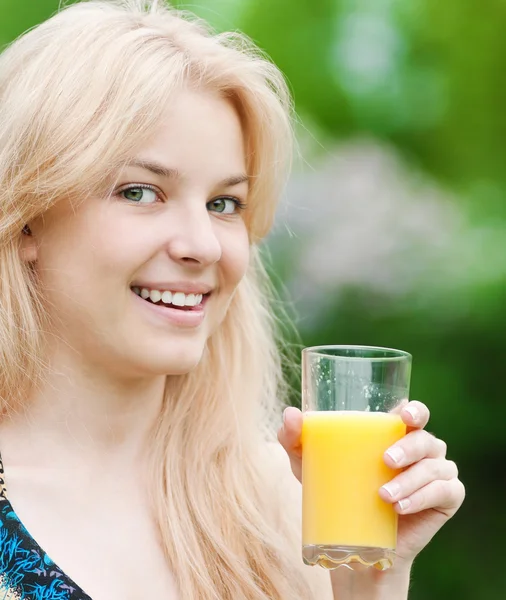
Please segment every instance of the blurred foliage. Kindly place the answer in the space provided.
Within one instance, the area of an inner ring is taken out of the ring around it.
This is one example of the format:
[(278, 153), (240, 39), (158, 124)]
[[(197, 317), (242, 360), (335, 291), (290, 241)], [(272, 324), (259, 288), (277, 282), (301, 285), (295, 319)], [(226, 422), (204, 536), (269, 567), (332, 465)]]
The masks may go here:
[[(506, 234), (506, 115), (502, 115), (506, 99), (506, 4), (501, 0), (478, 4), (456, 0), (258, 0), (202, 0), (197, 4), (179, 4), (207, 19), (220, 29), (242, 29), (265, 50), (288, 76), (302, 121), (310, 123), (324, 147), (334, 141), (366, 135), (391, 143), (412, 167), (424, 172), (452, 192), (471, 227), (489, 227), (497, 234), (479, 257), (475, 281), (454, 295), (439, 293), (436, 283), (428, 295), (433, 303), (420, 308), (415, 295), (399, 298), (372, 292), (367, 286), (349, 285), (338, 291), (335, 302), (307, 325), (301, 320), (301, 334), (305, 345), (335, 343), (382, 345), (406, 349), (414, 355), (412, 396), (428, 403), (433, 415), (429, 429), (448, 442), (449, 456), (457, 461), (469, 494), (463, 509), (416, 561), (411, 600), (448, 600), (502, 599), (506, 589), (506, 577), (502, 571), (502, 535), (506, 530), (506, 516), (502, 509), (506, 496), (506, 478), (501, 474), (506, 455), (506, 406), (502, 384), (506, 360), (506, 292), (502, 234)], [(0, 43), (6, 43), (56, 10), (57, 0), (39, 0), (21, 4), (16, 0), (0, 0)], [(290, 274), (290, 258), (297, 241), (284, 239), (281, 253), (274, 257), (274, 269), (278, 274)], [(479, 269), (490, 270), (490, 265), (503, 265), (486, 278), (480, 278)], [(424, 294), (431, 284), (424, 280)]]

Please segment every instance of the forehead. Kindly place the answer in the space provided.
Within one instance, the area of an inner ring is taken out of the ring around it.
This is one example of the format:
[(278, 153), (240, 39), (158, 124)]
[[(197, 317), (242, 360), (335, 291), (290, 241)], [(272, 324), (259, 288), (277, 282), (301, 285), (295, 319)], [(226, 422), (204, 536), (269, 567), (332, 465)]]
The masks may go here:
[(142, 161), (157, 162), (177, 171), (183, 179), (223, 179), (246, 172), (245, 146), (240, 118), (232, 103), (215, 93), (185, 90), (178, 93), (171, 101), (153, 136), (137, 150), (136, 157)]

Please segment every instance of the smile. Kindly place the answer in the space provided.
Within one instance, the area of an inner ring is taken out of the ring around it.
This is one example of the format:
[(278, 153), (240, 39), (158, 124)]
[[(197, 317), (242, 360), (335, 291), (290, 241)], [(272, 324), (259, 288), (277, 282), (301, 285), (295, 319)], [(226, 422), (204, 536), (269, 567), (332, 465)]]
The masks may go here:
[[(186, 294), (183, 292), (175, 290), (163, 290), (134, 285), (130, 288), (135, 298), (139, 303), (146, 315), (151, 315), (150, 319), (154, 318), (158, 324), (161, 320), (178, 328), (191, 329), (196, 329), (204, 322), (206, 312), (205, 307), (212, 292), (202, 293), (192, 293)], [(206, 291), (197, 289), (196, 291)]]
[(209, 294), (186, 294), (182, 292), (175, 291), (151, 289), (143, 287), (131, 287), (132, 291), (138, 296), (151, 303), (162, 307), (163, 305), (182, 310), (191, 310), (201, 306)]

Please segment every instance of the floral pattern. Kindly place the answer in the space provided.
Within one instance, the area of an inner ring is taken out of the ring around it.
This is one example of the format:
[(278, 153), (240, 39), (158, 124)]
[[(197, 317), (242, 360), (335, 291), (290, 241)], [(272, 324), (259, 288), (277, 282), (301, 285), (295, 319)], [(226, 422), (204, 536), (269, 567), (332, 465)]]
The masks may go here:
[(42, 549), (30, 535), (17, 516), (8, 499), (5, 485), (3, 464), (0, 456), (0, 600), (92, 600), (71, 579), (67, 577)]

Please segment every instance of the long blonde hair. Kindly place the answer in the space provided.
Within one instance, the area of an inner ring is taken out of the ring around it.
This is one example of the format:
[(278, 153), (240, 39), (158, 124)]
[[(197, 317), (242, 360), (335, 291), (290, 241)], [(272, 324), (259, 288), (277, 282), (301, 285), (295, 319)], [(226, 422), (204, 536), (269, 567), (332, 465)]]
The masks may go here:
[(243, 123), (248, 171), (252, 181), (247, 222), (252, 248), (250, 269), (239, 286), (223, 324), (209, 341), (201, 363), (190, 374), (167, 377), (164, 405), (154, 434), (151, 496), (168, 564), (177, 580), (182, 598), (205, 600), (252, 600), (308, 598), (310, 593), (290, 558), (296, 549), (267, 488), (261, 462), (267, 441), (274, 439), (274, 428), (283, 394), (279, 353), (275, 342), (268, 281), (259, 256), (258, 243), (269, 230), (290, 165), (292, 144), (290, 95), (282, 75), (243, 34), (233, 33), (216, 34), (199, 19), (153, 0), (82, 1), (63, 10), (13, 43), (0, 57), (0, 363), (0, 402), (4, 414), (22, 405), (30, 386), (38, 385), (44, 374), (42, 334), (47, 326), (34, 269), (20, 260), (19, 249), (23, 226), (65, 195), (82, 199), (103, 189), (104, 183), (128, 158), (132, 150), (152, 136), (173, 94), (183, 86), (216, 91), (234, 103)]

